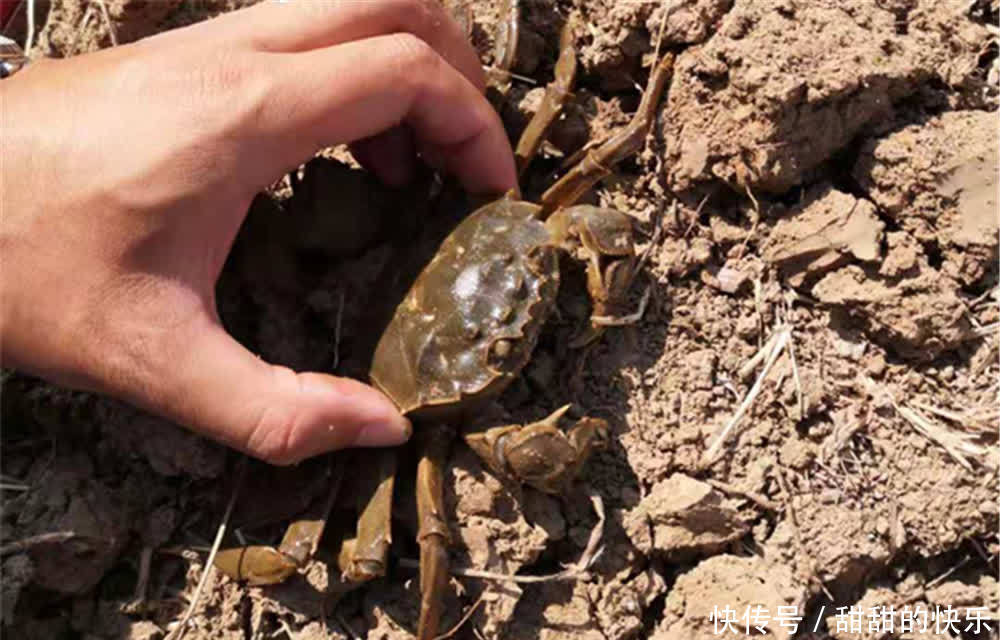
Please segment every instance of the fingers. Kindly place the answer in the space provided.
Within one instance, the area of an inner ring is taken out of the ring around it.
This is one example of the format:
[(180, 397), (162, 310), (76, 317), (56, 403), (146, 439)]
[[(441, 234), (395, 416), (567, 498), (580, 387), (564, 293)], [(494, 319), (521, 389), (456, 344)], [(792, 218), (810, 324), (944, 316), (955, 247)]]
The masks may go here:
[(245, 42), (255, 50), (277, 52), (300, 52), (393, 33), (409, 33), (426, 42), (482, 92), (485, 87), (485, 78), (479, 58), (460, 28), (436, 0), (301, 0), (281, 3), (267, 2), (211, 21), (211, 28), (224, 31), (235, 40)]
[(350, 145), (351, 153), (363, 167), (375, 173), (383, 183), (397, 188), (409, 183), (415, 170), (415, 150), (410, 130), (404, 126), (396, 126), (372, 137), (360, 140)]
[(274, 464), (289, 464), (327, 451), (347, 447), (399, 445), (409, 437), (411, 425), (382, 393), (357, 381), (315, 373), (296, 373), (286, 368), (271, 365), (257, 358), (241, 346), (220, 327), (206, 322), (188, 338), (181, 360), (171, 368), (170, 374), (174, 379), (161, 383), (172, 390), (154, 410), (185, 424), (210, 437)]
[(300, 54), (276, 56), (271, 63), (262, 65), (272, 73), (272, 85), (262, 106), (255, 113), (257, 125), (264, 130), (266, 138), (293, 141), (285, 162), (290, 165), (323, 147), (370, 137), (404, 122), (412, 130), (415, 144), (441, 160), (442, 167), (458, 177), (469, 192), (494, 193), (512, 188), (516, 181), (512, 151), (498, 116), (477, 88), (438, 55), (432, 47), (410, 33), (376, 37)]

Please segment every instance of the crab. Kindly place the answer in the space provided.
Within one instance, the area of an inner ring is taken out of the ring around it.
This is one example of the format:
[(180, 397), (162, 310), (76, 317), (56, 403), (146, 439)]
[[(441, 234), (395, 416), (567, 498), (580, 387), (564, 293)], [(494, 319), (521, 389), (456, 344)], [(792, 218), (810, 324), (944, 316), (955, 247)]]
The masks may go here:
[[(650, 75), (649, 85), (630, 124), (591, 151), (541, 196), (538, 203), (523, 201), (513, 191), (475, 210), (453, 229), (413, 283), (378, 340), (370, 368), (370, 381), (390, 398), (415, 425), (420, 451), (416, 480), (421, 606), (416, 636), (421, 640), (437, 637), (448, 573), (449, 530), (443, 496), (443, 469), (456, 426), (467, 427), (473, 415), (502, 392), (529, 362), (540, 332), (554, 308), (560, 281), (559, 257), (564, 254), (584, 261), (593, 315), (572, 344), (581, 347), (599, 338), (606, 327), (621, 323), (638, 264), (629, 217), (616, 210), (574, 203), (618, 162), (638, 150), (645, 141), (672, 70), (673, 56), (665, 53)], [(556, 495), (568, 489), (592, 451), (607, 442), (609, 425), (602, 419), (582, 417), (565, 431), (558, 427), (567, 405), (538, 422), (464, 430), (463, 439), (496, 475)], [(359, 583), (385, 574), (391, 533), (392, 494), (396, 469), (395, 449), (375, 453), (374, 476), (357, 523), (356, 535), (343, 544), (338, 561), (345, 580)], [(305, 565), (316, 550), (324, 527), (324, 518), (293, 522), (278, 547), (254, 546), (224, 550), (216, 556), (215, 565), (230, 577), (258, 584), (280, 583)], [(576, 72), (572, 19), (563, 28), (555, 78), (517, 145), (516, 160), (522, 175), (569, 96)]]

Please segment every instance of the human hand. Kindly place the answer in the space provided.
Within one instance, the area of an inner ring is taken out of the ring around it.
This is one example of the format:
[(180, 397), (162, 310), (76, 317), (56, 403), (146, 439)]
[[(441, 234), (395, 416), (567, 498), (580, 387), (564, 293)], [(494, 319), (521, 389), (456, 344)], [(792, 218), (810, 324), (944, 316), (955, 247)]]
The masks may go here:
[(0, 254), (0, 351), (5, 365), (33, 372), (59, 384), (109, 394), (188, 426), (209, 437), (274, 463), (290, 463), (337, 447), (394, 445), (408, 438), (410, 426), (388, 399), (367, 385), (318, 373), (299, 373), (261, 361), (231, 338), (219, 324), (214, 295), (216, 280), (253, 196), (323, 147), (349, 141), (358, 159), (389, 183), (405, 182), (418, 152), (459, 179), (473, 192), (500, 192), (516, 184), (512, 154), (498, 117), (482, 95), (483, 79), (478, 57), (435, 0), (343, 1), (260, 5), (129, 45), (67, 60), (39, 62), (0, 84), (2, 147)]

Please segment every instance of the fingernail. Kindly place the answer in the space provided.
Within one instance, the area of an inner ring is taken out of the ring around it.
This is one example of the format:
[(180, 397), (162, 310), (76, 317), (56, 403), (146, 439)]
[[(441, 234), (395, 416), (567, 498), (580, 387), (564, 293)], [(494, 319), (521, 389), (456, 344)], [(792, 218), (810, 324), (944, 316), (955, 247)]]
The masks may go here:
[(411, 421), (404, 417), (400, 417), (397, 421), (373, 423), (362, 427), (351, 446), (358, 447), (370, 447), (391, 446), (403, 444), (410, 438), (413, 429)]

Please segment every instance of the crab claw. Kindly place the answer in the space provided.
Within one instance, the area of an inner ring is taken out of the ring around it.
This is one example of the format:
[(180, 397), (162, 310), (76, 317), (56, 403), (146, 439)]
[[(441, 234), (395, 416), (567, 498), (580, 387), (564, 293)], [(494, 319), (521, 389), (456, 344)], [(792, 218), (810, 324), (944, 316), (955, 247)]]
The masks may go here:
[(550, 494), (562, 493), (575, 478), (593, 450), (604, 446), (608, 437), (608, 425), (603, 419), (585, 417), (579, 420), (565, 433), (557, 427), (559, 420), (571, 406), (566, 404), (541, 421), (525, 425), (510, 425), (495, 427), (482, 432), (466, 434), (465, 439), (469, 446), (497, 473)]
[(222, 573), (235, 580), (246, 581), (251, 585), (269, 585), (281, 583), (297, 571), (298, 565), (292, 558), (274, 547), (266, 546), (249, 546), (224, 550), (217, 553), (213, 563)]

